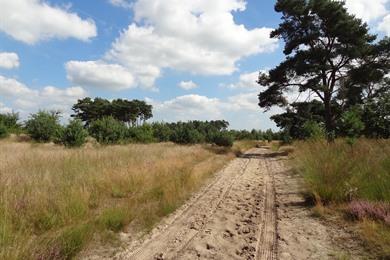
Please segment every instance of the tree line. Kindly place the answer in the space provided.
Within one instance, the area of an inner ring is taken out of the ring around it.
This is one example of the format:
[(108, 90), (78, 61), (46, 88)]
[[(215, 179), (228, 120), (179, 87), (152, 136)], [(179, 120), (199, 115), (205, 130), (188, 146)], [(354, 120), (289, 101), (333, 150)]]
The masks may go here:
[(118, 99), (111, 101), (100, 98), (85, 98), (78, 101), (73, 107), (72, 120), (65, 126), (60, 124), (61, 113), (54, 111), (40, 111), (31, 115), (23, 124), (19, 124), (19, 117), (17, 113), (0, 114), (0, 138), (5, 137), (10, 133), (18, 133), (25, 132), (33, 139), (39, 142), (53, 142), (71, 147), (78, 147), (84, 144), (89, 136), (93, 137), (96, 141), (102, 144), (117, 144), (132, 143), (172, 142), (180, 144), (195, 144), (208, 143), (223, 146), (232, 146), (235, 140), (275, 140), (280, 138), (280, 134), (269, 130), (265, 131), (255, 130), (250, 131), (244, 130), (228, 130), (229, 123), (224, 120), (178, 122), (174, 123), (157, 122), (147, 123), (148, 119), (152, 118), (152, 106), (143, 101)]
[[(271, 117), (288, 137), (301, 139), (313, 135), (324, 134), (330, 142), (337, 136), (357, 137), (364, 135), (368, 137), (383, 138), (390, 138), (390, 81), (389, 77), (390, 69), (390, 38), (386, 37), (380, 39), (369, 31), (368, 25), (348, 12), (343, 1), (321, 0), (278, 0), (274, 9), (282, 15), (282, 21), (278, 28), (271, 33), (270, 37), (285, 40), (284, 53), (287, 57), (282, 63), (267, 73), (260, 73), (258, 83), (267, 88), (259, 94), (259, 106), (267, 111), (273, 106), (285, 107), (287, 112)], [(285, 97), (292, 92), (308, 96), (307, 100), (298, 102), (289, 100)]]

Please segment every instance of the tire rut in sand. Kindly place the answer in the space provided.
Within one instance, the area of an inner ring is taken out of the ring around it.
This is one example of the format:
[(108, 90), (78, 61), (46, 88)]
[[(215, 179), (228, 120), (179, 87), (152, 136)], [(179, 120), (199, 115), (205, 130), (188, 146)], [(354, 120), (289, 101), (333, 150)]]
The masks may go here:
[(172, 217), (170, 223), (162, 227), (157, 227), (154, 234), (153, 234), (135, 249), (121, 254), (115, 258), (120, 259), (170, 259), (193, 238), (196, 234), (202, 230), (207, 220), (214, 214), (220, 203), (225, 197), (237, 179), (244, 173), (249, 161), (248, 159), (236, 159), (230, 164), (223, 171), (214, 182), (193, 199), (189, 201), (184, 210), (179, 211), (176, 215)]

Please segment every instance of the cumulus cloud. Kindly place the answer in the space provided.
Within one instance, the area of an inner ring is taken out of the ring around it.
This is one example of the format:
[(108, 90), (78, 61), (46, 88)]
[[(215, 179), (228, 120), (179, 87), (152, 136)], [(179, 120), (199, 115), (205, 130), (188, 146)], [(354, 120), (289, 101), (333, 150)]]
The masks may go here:
[(248, 29), (244, 26), (235, 22), (233, 13), (246, 10), (246, 2), (242, 0), (201, 0), (197, 1), (189, 0), (138, 0), (133, 3), (134, 21), (120, 35), (113, 43), (111, 49), (107, 51), (102, 59), (107, 63), (118, 64), (125, 67), (134, 75), (136, 84), (148, 88), (154, 88), (156, 79), (162, 75), (164, 69), (170, 69), (204, 75), (229, 75), (237, 70), (237, 62), (244, 57), (266, 52), (270, 52), (276, 49), (278, 41), (270, 38), (271, 28), (260, 28)]
[(390, 36), (390, 14), (386, 16), (385, 16), (382, 22), (379, 24), (378, 28), (381, 32), (382, 31), (388, 35), (386, 36)]
[(132, 74), (127, 69), (120, 65), (116, 64), (108, 64), (104, 62), (100, 61), (88, 61), (84, 62), (80, 61), (68, 61), (65, 66), (67, 71), (67, 77), (73, 84), (88, 87), (94, 87), (102, 89), (116, 90), (116, 91), (120, 90), (127, 89), (134, 87), (134, 78)]
[(282, 112), (278, 107), (267, 113), (262, 113), (261, 109), (257, 106), (257, 92), (250, 93), (244, 93), (228, 97), (224, 99), (216, 98), (212, 98), (205, 96), (192, 94), (176, 97), (172, 99), (164, 101), (158, 101), (146, 98), (147, 102), (153, 105), (154, 120), (170, 122), (194, 120), (213, 120), (222, 119), (227, 120), (231, 123), (231, 127), (235, 129), (254, 128), (260, 129), (258, 128), (266, 129), (271, 128), (276, 129), (275, 124), (269, 119), (270, 115)]
[(17, 54), (12, 52), (0, 52), (0, 68), (9, 69), (11, 69), (18, 68), (20, 64), (19, 62), (19, 58)]
[(239, 76), (239, 80), (235, 83), (229, 84), (221, 84), (221, 86), (230, 88), (231, 89), (246, 89), (250, 90), (257, 89), (261, 86), (257, 83), (259, 76), (259, 71), (255, 71), (255, 72), (248, 73), (244, 73)]
[(74, 38), (85, 41), (97, 35), (97, 30), (94, 22), (90, 19), (82, 19), (75, 13), (73, 13), (66, 9), (51, 6), (43, 0), (0, 0), (0, 30), (17, 40), (21, 41), (28, 44), (33, 44), (43, 40), (47, 40), (53, 38)]
[(4, 104), (0, 102), (0, 113), (4, 114), (5, 113), (12, 113), (13, 111), (12, 109), (8, 107)]
[(388, 12), (386, 8), (386, 4), (390, 1), (388, 0), (369, 0), (371, 1), (363, 0), (346, 0), (346, 6), (349, 11), (350, 12), (354, 14), (359, 18), (366, 22), (370, 22), (379, 18), (387, 14)]
[(181, 88), (185, 90), (190, 90), (194, 89), (198, 87), (198, 85), (192, 81), (182, 81), (177, 85)]
[(109, 4), (110, 3), (115, 6), (124, 8), (129, 9), (132, 7), (132, 3), (130, 1), (126, 0), (109, 0)]
[[(0, 97), (6, 97), (8, 105), (13, 109), (7, 107), (5, 108), (20, 112), (25, 118), (29, 113), (39, 110), (37, 109), (59, 110), (65, 113), (65, 115), (69, 115), (71, 106), (79, 99), (85, 97), (87, 94), (83, 88), (79, 87), (59, 88), (51, 86), (46, 86), (41, 89), (33, 89), (15, 79), (5, 77), (0, 75)], [(4, 106), (0, 106), (0, 109), (5, 109)]]

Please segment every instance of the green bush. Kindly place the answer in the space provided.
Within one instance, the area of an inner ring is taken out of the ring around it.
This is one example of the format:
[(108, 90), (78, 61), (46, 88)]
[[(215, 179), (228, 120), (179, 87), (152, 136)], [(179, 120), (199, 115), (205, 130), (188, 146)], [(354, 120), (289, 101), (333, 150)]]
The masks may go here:
[(19, 118), (19, 117), (18, 113), (8, 113), (6, 114), (0, 114), (0, 124), (2, 124), (6, 129), (7, 127), (7, 131), (13, 133), (19, 133), (20, 129), (20, 125), (18, 124)]
[(116, 144), (124, 141), (127, 129), (125, 125), (121, 122), (117, 120), (110, 116), (111, 117), (106, 117), (97, 120), (91, 123), (89, 130), (90, 135), (96, 139), (99, 143), (106, 144)]
[(1, 121), (0, 123), (0, 139), (3, 138), (4, 138), (8, 137), (9, 133), (8, 129)]
[(88, 133), (84, 128), (82, 122), (79, 120), (73, 120), (69, 122), (69, 123), (65, 128), (62, 135), (62, 142), (65, 146), (70, 147), (81, 147), (86, 141), (87, 135), (88, 137)]
[(324, 139), (325, 137), (326, 136), (324, 127), (319, 124), (318, 122), (314, 121), (306, 121), (308, 122), (304, 123), (303, 128), (304, 136), (309, 139), (316, 140)]
[(143, 124), (145, 125), (135, 127), (131, 127), (127, 130), (126, 134), (126, 138), (128, 138), (131, 142), (144, 143), (151, 143), (155, 141), (153, 133), (153, 129), (150, 125), (146, 124)]
[(59, 123), (59, 113), (57, 112), (40, 111), (35, 114), (32, 114), (29, 119), (26, 123), (25, 127), (28, 134), (35, 140), (39, 142), (48, 142), (53, 141), (57, 139), (60, 131), (61, 131), (61, 127)]
[(213, 141), (216, 145), (221, 146), (228, 147), (232, 147), (233, 145), (234, 140), (233, 136), (226, 132), (222, 132), (215, 135)]
[(154, 138), (160, 142), (166, 142), (170, 141), (173, 131), (171, 129), (167, 124), (163, 123), (153, 123), (152, 126), (153, 130), (153, 134)]

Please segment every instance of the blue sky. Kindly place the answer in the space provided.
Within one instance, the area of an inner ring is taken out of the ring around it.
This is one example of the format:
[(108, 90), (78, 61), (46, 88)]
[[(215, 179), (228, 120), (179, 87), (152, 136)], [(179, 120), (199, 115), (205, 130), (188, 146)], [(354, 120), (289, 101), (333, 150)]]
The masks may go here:
[[(0, 0), (0, 112), (18, 111), (23, 118), (40, 109), (57, 109), (63, 111), (65, 119), (69, 116), (71, 106), (80, 98), (87, 96), (94, 97), (140, 99), (150, 102), (154, 107), (155, 120), (170, 121), (198, 119), (202, 120), (227, 119), (235, 129), (275, 129), (275, 125), (269, 120), (269, 116), (280, 111), (276, 109), (264, 114), (257, 106), (257, 93), (262, 89), (254, 82), (259, 71), (274, 67), (283, 59), (282, 42), (269, 38), (269, 32), (279, 24), (281, 18), (273, 9), (274, 1), (242, 0), (104, 0), (88, 1), (54, 0)], [(389, 0), (350, 0), (346, 2), (350, 11), (370, 24), (374, 32), (382, 35), (390, 34)]]

